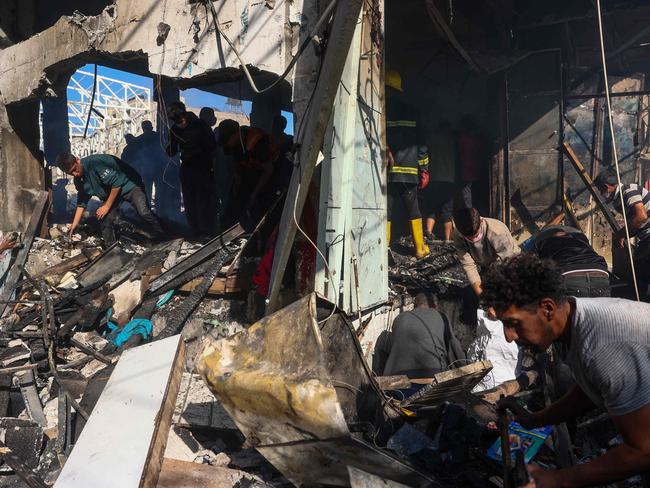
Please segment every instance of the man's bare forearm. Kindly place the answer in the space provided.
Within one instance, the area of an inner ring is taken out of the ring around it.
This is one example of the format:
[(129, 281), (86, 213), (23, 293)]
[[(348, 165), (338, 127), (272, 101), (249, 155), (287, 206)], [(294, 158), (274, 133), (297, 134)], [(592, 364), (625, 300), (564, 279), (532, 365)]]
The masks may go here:
[(121, 191), (121, 187), (115, 187), (117, 188), (112, 188), (110, 193), (106, 201), (105, 200), (105, 204), (109, 209), (113, 208), (113, 205), (117, 199)]
[(85, 209), (84, 207), (77, 207), (73, 219), (70, 229), (71, 234), (76, 228), (77, 228), (80, 223), (84, 213)]
[(574, 385), (572, 389), (557, 401), (553, 403), (544, 409), (533, 414), (535, 427), (540, 427), (546, 425), (556, 425), (579, 416), (596, 407), (580, 387)]

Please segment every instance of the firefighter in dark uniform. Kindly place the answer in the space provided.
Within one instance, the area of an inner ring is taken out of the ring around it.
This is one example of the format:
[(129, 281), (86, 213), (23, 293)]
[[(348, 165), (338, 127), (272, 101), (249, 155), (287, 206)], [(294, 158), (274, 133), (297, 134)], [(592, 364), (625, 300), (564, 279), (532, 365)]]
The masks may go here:
[(391, 217), (396, 199), (402, 200), (408, 214), (416, 257), (419, 259), (429, 255), (429, 249), (424, 242), (423, 227), (418, 201), (418, 190), (425, 188), (428, 183), (428, 154), (426, 145), (420, 144), (421, 139), (418, 129), (418, 121), (419, 115), (417, 111), (403, 102), (400, 94), (403, 90), (401, 77), (399, 73), (393, 70), (386, 70), (386, 104), (387, 118), (386, 127), (388, 151), (388, 221), (387, 225), (388, 243), (390, 247)]

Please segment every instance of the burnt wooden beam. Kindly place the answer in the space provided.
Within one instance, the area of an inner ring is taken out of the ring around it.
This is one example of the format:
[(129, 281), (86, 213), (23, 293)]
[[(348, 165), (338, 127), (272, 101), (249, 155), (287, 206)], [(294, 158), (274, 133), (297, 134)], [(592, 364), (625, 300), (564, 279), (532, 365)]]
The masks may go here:
[(598, 207), (601, 211), (612, 229), (615, 233), (619, 231), (620, 227), (610, 210), (602, 198), (600, 194), (594, 185), (590, 176), (587, 172), (568, 142), (564, 142), (562, 148), (565, 153), (594, 199)]
[[(4, 302), (9, 301), (19, 282), (22, 275), (22, 268), (26, 262), (36, 234), (40, 228), (41, 223), (49, 208), (50, 204), (49, 196), (47, 192), (41, 192), (37, 200), (29, 222), (23, 236), (23, 246), (19, 251), (13, 264), (7, 276), (3, 290), (0, 294), (0, 300)], [(7, 308), (7, 303), (0, 303), (0, 316), (5, 318), (10, 312), (11, 308)]]
[(147, 293), (149, 295), (156, 293), (162, 293), (160, 290), (166, 285), (180, 276), (211, 258), (220, 250), (227, 246), (232, 241), (244, 235), (245, 230), (238, 224), (210, 241), (191, 255), (186, 258), (151, 282), (149, 289)]
[(0, 442), (0, 457), (15, 473), (20, 478), (22, 479), (29, 488), (48, 488), (48, 485), (41, 479), (30, 469), (26, 466), (24, 464), (20, 458), (14, 454), (12, 450), (6, 446), (3, 442)]
[(433, 22), (435, 28), (441, 36), (447, 40), (467, 63), (472, 70), (476, 72), (481, 72), (481, 68), (474, 61), (468, 52), (463, 47), (458, 40), (453, 32), (447, 24), (443, 16), (436, 6), (433, 0), (425, 0), (425, 4), (430, 17)]

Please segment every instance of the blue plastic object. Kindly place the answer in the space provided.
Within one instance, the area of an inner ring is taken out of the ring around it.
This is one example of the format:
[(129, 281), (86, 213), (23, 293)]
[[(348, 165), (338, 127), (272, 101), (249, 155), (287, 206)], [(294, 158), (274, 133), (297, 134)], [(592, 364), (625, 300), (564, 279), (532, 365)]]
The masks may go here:
[(152, 324), (150, 320), (146, 319), (133, 319), (121, 328), (108, 320), (107, 325), (111, 331), (106, 338), (118, 347), (125, 343), (129, 338), (135, 335), (142, 335), (143, 339), (146, 340), (151, 336), (152, 330)]

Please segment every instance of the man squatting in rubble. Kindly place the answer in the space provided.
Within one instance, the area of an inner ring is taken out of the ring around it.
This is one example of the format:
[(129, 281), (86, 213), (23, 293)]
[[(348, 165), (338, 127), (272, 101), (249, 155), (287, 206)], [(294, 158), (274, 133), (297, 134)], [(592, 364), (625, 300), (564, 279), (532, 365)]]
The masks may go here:
[[(639, 290), (642, 299), (647, 297), (650, 283), (650, 193), (644, 188), (637, 184), (622, 184), (619, 190), (616, 174), (612, 169), (602, 171), (593, 182), (603, 196), (607, 203), (611, 203), (616, 212), (622, 213), (620, 193), (622, 191), (626, 215), (629, 228), (630, 237), (636, 237), (637, 241), (634, 251), (633, 257)], [(625, 231), (623, 227), (614, 237), (614, 242), (623, 248), (625, 239)]]
[(56, 166), (66, 173), (74, 177), (74, 183), (77, 190), (77, 206), (69, 232), (69, 236), (73, 234), (80, 222), (88, 202), (94, 195), (105, 203), (96, 210), (96, 215), (100, 222), (102, 235), (105, 245), (110, 245), (116, 241), (115, 222), (119, 212), (119, 207), (122, 201), (129, 202), (146, 224), (153, 238), (158, 239), (163, 236), (163, 229), (158, 219), (149, 208), (143, 188), (142, 180), (135, 170), (117, 157), (106, 154), (96, 154), (81, 159), (69, 153), (62, 153), (57, 157)]
[[(590, 244), (586, 235), (577, 229), (565, 226), (553, 225), (545, 228), (535, 236), (528, 251), (544, 259), (550, 259), (557, 265), (562, 275), (564, 289), (566, 296), (583, 297), (609, 297), (611, 293), (610, 280), (606, 260), (596, 252)], [(503, 395), (513, 395), (536, 384), (540, 373), (547, 363), (544, 353), (536, 353), (532, 348), (521, 348), (518, 365), (519, 376), (515, 379), (505, 382), (483, 396), (486, 400), (495, 402)], [(567, 384), (572, 383), (569, 372), (564, 364), (559, 361), (560, 351), (556, 348), (553, 353), (551, 373), (556, 387), (566, 389)]]
[(378, 340), (373, 361), (373, 370), (382, 376), (406, 375), (414, 385), (414, 391), (430, 383), (433, 376), (441, 371), (445, 371), (456, 361), (466, 359), (462, 346), (454, 334), (447, 317), (437, 310), (437, 297), (432, 293), (420, 293), (415, 297), (413, 310), (404, 312), (398, 315), (393, 322), (391, 331)]
[(494, 308), (498, 317), (503, 323), (505, 336), (508, 341), (543, 351), (558, 342), (567, 350), (564, 360), (572, 370), (576, 383), (563, 397), (540, 411), (530, 412), (519, 405), (513, 396), (499, 401), (499, 408), (512, 410), (515, 421), (528, 428), (560, 423), (579, 417), (595, 407), (604, 407), (610, 415), (624, 442), (593, 461), (560, 470), (546, 470), (532, 464), (528, 469), (533, 481), (527, 486), (541, 488), (592, 486), (623, 479), (650, 470), (650, 328), (648, 324), (650, 305), (618, 298), (593, 298), (569, 297), (564, 293), (561, 272), (553, 262), (525, 253), (494, 264), (484, 275), (482, 297), (486, 305)]

